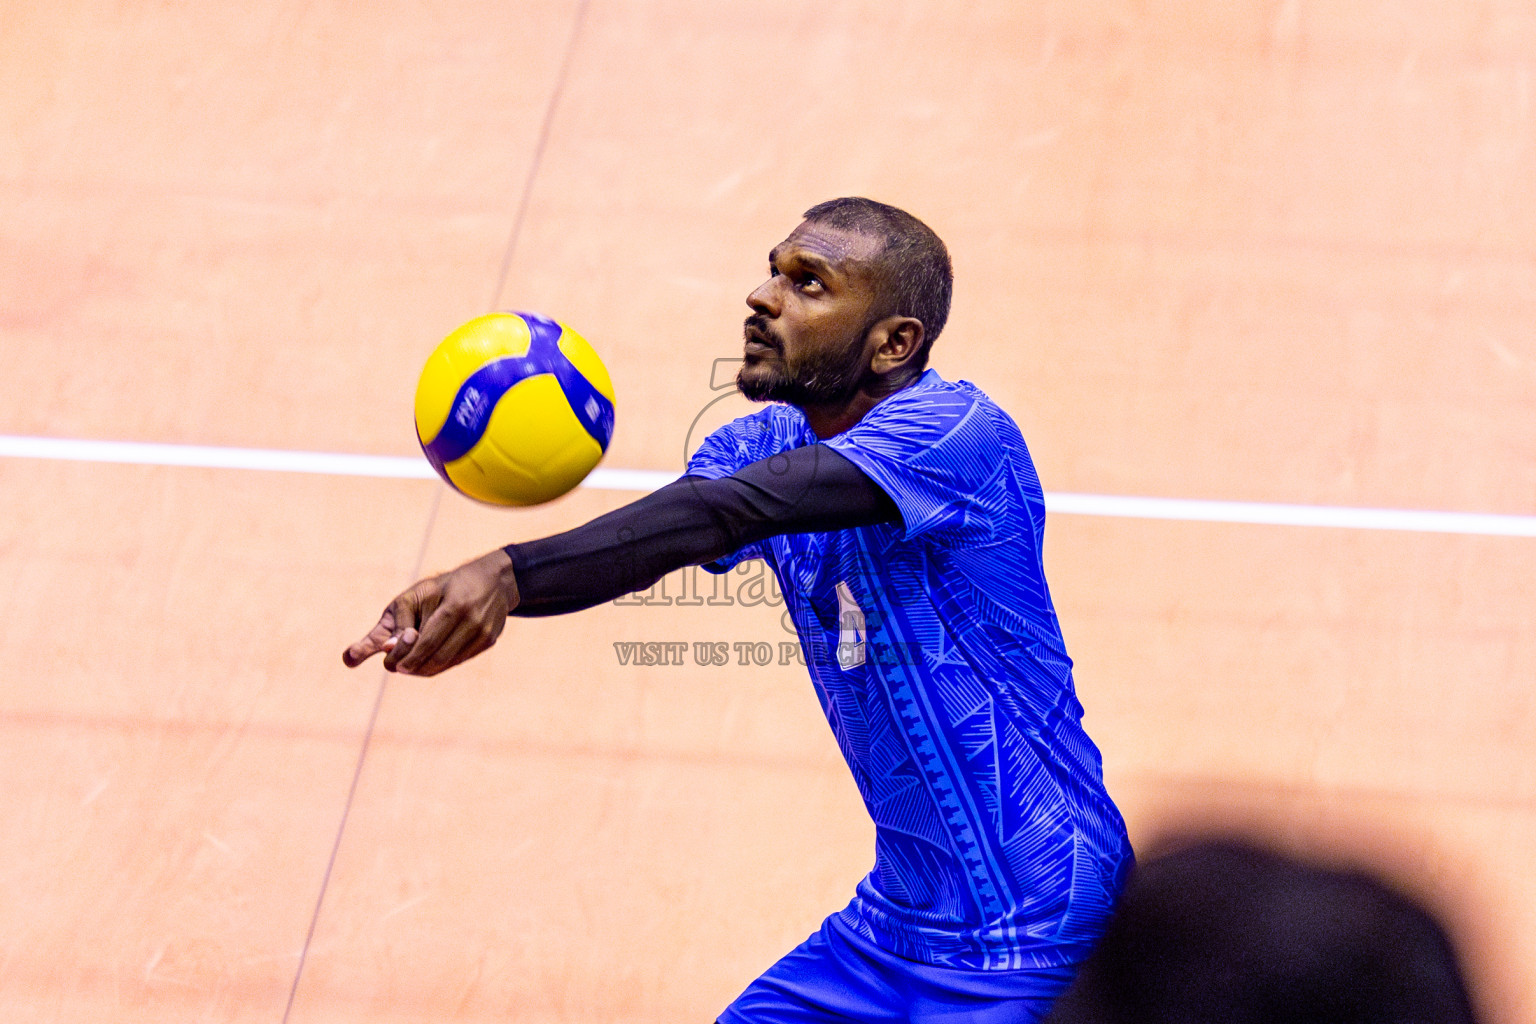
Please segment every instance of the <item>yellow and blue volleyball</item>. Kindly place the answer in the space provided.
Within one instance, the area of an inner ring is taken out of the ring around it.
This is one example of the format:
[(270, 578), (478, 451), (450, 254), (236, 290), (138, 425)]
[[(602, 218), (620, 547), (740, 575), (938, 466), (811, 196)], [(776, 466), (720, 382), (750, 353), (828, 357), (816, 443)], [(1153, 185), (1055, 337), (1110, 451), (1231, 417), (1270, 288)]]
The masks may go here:
[(614, 427), (614, 389), (600, 357), (580, 335), (552, 319), (528, 312), (497, 312), (473, 319), (447, 336), (427, 359), (414, 397), (417, 437), (429, 462), (450, 486), (473, 499), (496, 505), (527, 506), (549, 501), (575, 488), (599, 462), (608, 447)]

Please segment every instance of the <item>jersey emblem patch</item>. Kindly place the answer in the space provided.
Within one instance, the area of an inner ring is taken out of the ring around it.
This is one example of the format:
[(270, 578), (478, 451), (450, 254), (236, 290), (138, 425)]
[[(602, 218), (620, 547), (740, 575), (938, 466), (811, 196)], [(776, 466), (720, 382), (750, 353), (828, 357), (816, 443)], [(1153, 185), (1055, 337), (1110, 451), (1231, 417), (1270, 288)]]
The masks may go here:
[(865, 661), (866, 637), (866, 622), (864, 614), (845, 581), (839, 581), (835, 589), (838, 600), (838, 613), (839, 631), (837, 651), (837, 661), (844, 671), (863, 665)]

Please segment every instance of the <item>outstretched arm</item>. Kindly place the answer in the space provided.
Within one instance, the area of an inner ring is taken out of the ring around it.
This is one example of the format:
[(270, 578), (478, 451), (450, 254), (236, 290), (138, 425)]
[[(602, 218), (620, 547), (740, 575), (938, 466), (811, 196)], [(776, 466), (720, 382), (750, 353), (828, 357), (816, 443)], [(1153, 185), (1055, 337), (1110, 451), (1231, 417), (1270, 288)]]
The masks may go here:
[(384, 651), (386, 669), (430, 676), (480, 653), (496, 641), (509, 613), (534, 617), (576, 611), (649, 586), (673, 569), (718, 560), (753, 542), (775, 535), (841, 529), (896, 520), (900, 515), (888, 496), (847, 458), (820, 444), (787, 451), (717, 480), (686, 476), (635, 502), (566, 533), (501, 549), (441, 576), (420, 582), (394, 600), (371, 632), (343, 655), (349, 667)]

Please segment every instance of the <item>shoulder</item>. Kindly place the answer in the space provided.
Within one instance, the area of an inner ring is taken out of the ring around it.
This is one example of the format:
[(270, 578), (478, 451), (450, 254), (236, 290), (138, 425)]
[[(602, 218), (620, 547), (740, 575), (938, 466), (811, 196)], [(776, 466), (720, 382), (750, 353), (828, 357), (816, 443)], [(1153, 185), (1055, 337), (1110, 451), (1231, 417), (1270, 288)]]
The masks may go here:
[(1021, 438), (1012, 418), (976, 385), (964, 380), (947, 381), (930, 368), (914, 383), (879, 403), (856, 425), (847, 432), (851, 441), (869, 443), (884, 439), (909, 438), (916, 443), (931, 447), (949, 441), (965, 444), (987, 444), (1011, 447)]
[(1019, 470), (1028, 457), (1013, 421), (977, 387), (965, 381), (947, 382), (930, 370), (916, 382), (878, 404), (856, 425), (826, 443), (852, 462), (885, 491), (901, 510), (906, 540), (925, 534), (973, 544), (988, 542), (1010, 528), (1010, 517), (1027, 497), (1016, 484), (1028, 474)]

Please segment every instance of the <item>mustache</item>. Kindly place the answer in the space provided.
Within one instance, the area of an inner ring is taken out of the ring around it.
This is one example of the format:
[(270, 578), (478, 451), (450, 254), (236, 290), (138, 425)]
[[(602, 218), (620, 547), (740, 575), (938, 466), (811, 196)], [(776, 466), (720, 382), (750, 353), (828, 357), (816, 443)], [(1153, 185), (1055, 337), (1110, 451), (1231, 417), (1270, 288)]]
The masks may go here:
[(747, 338), (764, 342), (779, 350), (782, 350), (782, 341), (774, 334), (767, 317), (759, 313), (754, 313), (744, 320), (744, 333)]

